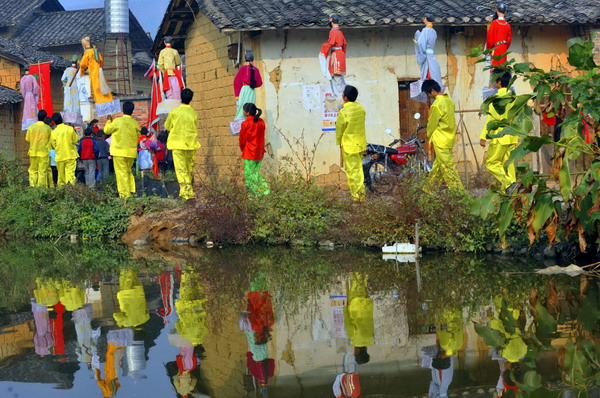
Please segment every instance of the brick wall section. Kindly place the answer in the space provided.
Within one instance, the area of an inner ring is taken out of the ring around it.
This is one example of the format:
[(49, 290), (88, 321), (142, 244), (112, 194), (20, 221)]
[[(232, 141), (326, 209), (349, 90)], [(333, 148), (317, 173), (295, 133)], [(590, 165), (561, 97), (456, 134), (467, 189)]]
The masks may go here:
[(242, 169), (238, 139), (230, 134), (229, 123), (234, 117), (236, 110), (233, 92), (233, 80), (237, 71), (227, 56), (227, 49), (229, 42), (227, 35), (219, 32), (213, 24), (202, 14), (198, 14), (197, 20), (189, 31), (185, 45), (187, 86), (196, 93), (191, 105), (199, 113), (199, 139), (202, 146), (197, 153), (196, 166), (196, 172), (201, 178), (210, 175), (230, 177), (237, 180), (241, 175)]
[(600, 27), (596, 27), (592, 28), (590, 33), (591, 33), (595, 48), (595, 53), (594, 58), (596, 65), (600, 66)]
[(0, 85), (2, 85), (16, 90), (21, 78), (21, 74), (20, 65), (12, 61), (0, 57)]
[(9, 158), (15, 158), (19, 160), (24, 164), (27, 163), (27, 157), (28, 145), (25, 139), (25, 132), (21, 131), (21, 111), (22, 103), (16, 104), (6, 104), (0, 106), (0, 154)]

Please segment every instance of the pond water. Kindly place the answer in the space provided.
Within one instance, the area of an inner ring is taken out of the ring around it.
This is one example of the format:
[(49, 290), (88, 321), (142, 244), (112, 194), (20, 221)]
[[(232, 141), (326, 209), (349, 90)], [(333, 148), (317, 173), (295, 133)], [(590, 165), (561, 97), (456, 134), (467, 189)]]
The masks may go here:
[(56, 397), (333, 397), (336, 378), (338, 392), (362, 389), (362, 397), (423, 397), (448, 387), (449, 396), (492, 397), (499, 389), (525, 396), (551, 397), (576, 387), (593, 392), (598, 372), (598, 280), (590, 277), (540, 276), (531, 271), (544, 265), (528, 259), (489, 256), (429, 255), (419, 258), (419, 264), (385, 260), (375, 251), (352, 249), (320, 250), (312, 249), (256, 248), (201, 249), (182, 246), (168, 252), (141, 250), (131, 252), (122, 246), (91, 244), (64, 246), (43, 243), (0, 245), (5, 261), (0, 271), (0, 398)]

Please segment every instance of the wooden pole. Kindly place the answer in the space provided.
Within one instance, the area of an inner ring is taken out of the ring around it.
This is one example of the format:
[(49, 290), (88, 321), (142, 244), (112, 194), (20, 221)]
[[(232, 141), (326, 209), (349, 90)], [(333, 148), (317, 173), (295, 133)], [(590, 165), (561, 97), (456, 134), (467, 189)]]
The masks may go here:
[(419, 230), (419, 223), (416, 223), (415, 226), (415, 264), (417, 283), (417, 288), (418, 292), (421, 292), (421, 279), (419, 261), (419, 257), (420, 251), (419, 247), (420, 243)]

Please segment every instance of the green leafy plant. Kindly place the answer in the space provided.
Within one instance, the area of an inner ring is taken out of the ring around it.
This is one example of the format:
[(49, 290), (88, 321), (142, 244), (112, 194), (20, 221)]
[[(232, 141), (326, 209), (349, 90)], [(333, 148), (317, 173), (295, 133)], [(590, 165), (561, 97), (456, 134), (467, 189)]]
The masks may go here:
[[(548, 71), (543, 70), (530, 63), (517, 63), (510, 59), (501, 69), (513, 73), (513, 79), (520, 78), (531, 85), (533, 94), (503, 97), (491, 97), (481, 106), (484, 113), (491, 105), (501, 108), (509, 103), (513, 104), (507, 120), (487, 127), (504, 129), (498, 136), (509, 134), (522, 137), (522, 141), (509, 157), (507, 164), (521, 162), (529, 153), (538, 152), (545, 144), (554, 146), (553, 172), (550, 176), (535, 174), (527, 164), (520, 164), (517, 168), (521, 184), (520, 189), (513, 195), (491, 192), (474, 204), (471, 212), (485, 219), (493, 215), (498, 225), (498, 232), (502, 241), (506, 238), (507, 228), (514, 220), (526, 230), (531, 245), (537, 240), (543, 230), (551, 246), (557, 241), (558, 232), (562, 231), (567, 239), (576, 234), (580, 250), (586, 252), (589, 242), (594, 242), (598, 238), (597, 223), (600, 219), (598, 191), (600, 187), (600, 149), (596, 143), (595, 132), (600, 131), (600, 98), (597, 94), (600, 89), (600, 69), (593, 61), (593, 42), (575, 38), (568, 41), (570, 70), (565, 66)], [(556, 143), (548, 136), (536, 137), (530, 136), (532, 111), (528, 104), (532, 104), (537, 113), (546, 113), (549, 117), (560, 115), (563, 121), (559, 125), (562, 131), (561, 139)], [(591, 163), (580, 178), (573, 176), (571, 161), (586, 157)], [(482, 58), (488, 52), (476, 47), (470, 56)]]

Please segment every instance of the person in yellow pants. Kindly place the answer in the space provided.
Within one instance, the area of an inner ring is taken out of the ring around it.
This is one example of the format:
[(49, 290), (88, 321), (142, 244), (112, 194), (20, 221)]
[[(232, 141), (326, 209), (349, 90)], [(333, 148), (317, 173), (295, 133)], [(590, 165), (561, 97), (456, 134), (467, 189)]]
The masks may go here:
[(28, 153), (30, 162), (29, 171), (29, 182), (31, 187), (48, 187), (48, 173), (50, 160), (49, 156), (50, 142), (50, 137), (53, 130), (43, 122), (47, 116), (47, 112), (41, 109), (38, 113), (38, 121), (29, 127), (26, 134), (26, 140), (30, 145)]
[(77, 163), (76, 161), (79, 156), (76, 146), (78, 142), (78, 137), (73, 127), (63, 124), (63, 120), (60, 113), (54, 113), (52, 119), (56, 126), (51, 135), (51, 148), (55, 149), (56, 153), (55, 157), (58, 171), (58, 177), (57, 186), (62, 186), (66, 184), (74, 184), (76, 180), (75, 172)]
[(110, 154), (113, 158), (113, 162), (115, 171), (118, 192), (120, 197), (125, 199), (130, 197), (136, 192), (135, 179), (132, 171), (133, 163), (137, 156), (137, 145), (141, 129), (137, 121), (131, 116), (135, 108), (134, 104), (130, 101), (126, 101), (123, 105), (123, 111), (124, 115), (114, 120), (110, 115), (104, 129), (104, 133), (108, 135), (112, 135), (110, 150)]
[(364, 175), (362, 165), (362, 154), (366, 149), (366, 130), (365, 126), (366, 112), (363, 106), (356, 102), (358, 95), (358, 90), (350, 85), (346, 85), (342, 96), (345, 102), (343, 107), (340, 111), (336, 123), (336, 144), (340, 146), (346, 174), (351, 195), (354, 201), (363, 201), (365, 197)]
[[(507, 120), (508, 114), (514, 103), (509, 103), (505, 108), (501, 115), (492, 104), (488, 109), (488, 113), (485, 125), (480, 136), (480, 145), (485, 148), (487, 140), (490, 140), (489, 146), (486, 159), (486, 167), (495, 178), (500, 182), (502, 190), (506, 190), (509, 195), (517, 188), (515, 165), (512, 163), (505, 168), (505, 164), (518, 142), (518, 136), (508, 134), (497, 138), (492, 138), (488, 136), (498, 134), (504, 129), (488, 130), (488, 123), (495, 121)], [(498, 92), (495, 96), (500, 97), (513, 95), (508, 89), (512, 76), (508, 73), (503, 73), (495, 82)]]
[(424, 190), (430, 192), (445, 181), (447, 188), (451, 190), (463, 191), (464, 188), (457, 171), (453, 159), (452, 153), (456, 138), (455, 121), (455, 105), (452, 99), (446, 94), (441, 92), (441, 87), (436, 81), (429, 79), (423, 82), (421, 90), (434, 100), (429, 112), (429, 119), (427, 125), (427, 135), (435, 152), (435, 160), (431, 171), (425, 184)]
[(195, 153), (200, 146), (197, 137), (198, 133), (197, 130), (198, 116), (195, 110), (191, 108), (190, 103), (193, 98), (194, 92), (187, 88), (181, 91), (181, 97), (182, 105), (172, 110), (169, 114), (165, 123), (165, 129), (170, 132), (167, 141), (167, 148), (173, 152), (173, 158), (175, 171), (180, 188), (179, 196), (186, 200), (191, 200), (195, 198), (192, 182)]

